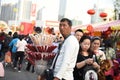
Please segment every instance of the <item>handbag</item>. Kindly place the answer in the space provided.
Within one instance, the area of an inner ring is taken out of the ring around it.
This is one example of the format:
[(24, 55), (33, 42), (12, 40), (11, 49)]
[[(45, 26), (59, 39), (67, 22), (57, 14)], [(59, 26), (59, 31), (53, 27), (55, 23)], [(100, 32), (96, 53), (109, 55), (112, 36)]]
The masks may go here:
[(54, 69), (57, 58), (59, 54), (60, 53), (58, 53), (53, 61), (53, 62), (50, 68), (46, 69), (44, 72), (46, 80), (53, 80), (54, 76)]
[(0, 61), (0, 77), (4, 77), (4, 68), (2, 63)]
[[(83, 68), (83, 72), (82, 76), (84, 80), (98, 80), (97, 69), (92, 66), (94, 65), (85, 64), (87, 65)], [(96, 62), (96, 56), (94, 54), (92, 57), (94, 62)], [(86, 57), (82, 56), (84, 60), (86, 59), (84, 58)]]
[(96, 69), (91, 65), (86, 65), (86, 66), (83, 71), (84, 76), (83, 74), (83, 76), (84, 80), (98, 80), (97, 69)]
[(54, 76), (53, 75), (53, 69), (46, 69), (45, 72), (45, 76), (46, 80), (53, 80)]

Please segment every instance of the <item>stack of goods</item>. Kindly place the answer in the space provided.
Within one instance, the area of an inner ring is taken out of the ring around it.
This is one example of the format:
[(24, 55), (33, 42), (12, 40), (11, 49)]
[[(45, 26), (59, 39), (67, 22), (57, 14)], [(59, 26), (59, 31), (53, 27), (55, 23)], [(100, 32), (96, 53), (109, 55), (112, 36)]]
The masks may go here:
[(34, 44), (35, 45), (52, 45), (54, 38), (54, 36), (52, 35), (48, 35), (42, 34), (32, 35), (31, 33), (30, 37), (32, 41)]
[(55, 56), (55, 52), (54, 54), (53, 51), (57, 46), (52, 45), (54, 37), (55, 36), (42, 34), (38, 34), (36, 35), (30, 35), (31, 41), (32, 39), (33, 44), (29, 44), (25, 47), (27, 47), (26, 51), (27, 57), (26, 59), (33, 65), (35, 66), (35, 70), (38, 75), (42, 75), (45, 69), (48, 68), (49, 65), (50, 67), (49, 62), (52, 61)]
[(35, 61), (42, 60), (44, 60), (49, 61), (49, 60), (54, 58), (55, 54), (54, 52), (53, 54), (53, 50), (57, 47), (53, 45), (52, 45), (54, 37), (55, 36), (50, 35), (40, 34), (35, 35), (31, 34), (30, 37), (33, 43), (34, 44), (29, 44), (26, 46), (27, 48), (26, 52), (28, 57), (27, 56), (28, 61), (29, 61), (34, 65), (35, 65)]

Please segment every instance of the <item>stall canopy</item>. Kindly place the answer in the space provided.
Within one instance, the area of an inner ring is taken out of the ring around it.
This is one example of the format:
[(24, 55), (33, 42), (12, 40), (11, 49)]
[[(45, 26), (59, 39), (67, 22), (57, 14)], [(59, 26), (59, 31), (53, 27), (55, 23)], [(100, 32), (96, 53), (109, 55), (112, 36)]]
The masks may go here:
[(109, 27), (113, 30), (120, 30), (120, 20), (116, 20), (116, 21), (107, 22), (107, 23), (101, 25), (95, 26), (94, 27), (94, 31), (106, 31)]
[[(116, 20), (114, 21), (108, 21), (97, 23), (91, 24), (95, 32), (96, 31), (106, 31), (109, 27), (113, 30), (120, 30), (120, 20)], [(77, 29), (84, 29), (82, 30), (87, 29), (87, 27), (89, 24), (85, 25), (83, 25), (73, 26), (73, 31)]]

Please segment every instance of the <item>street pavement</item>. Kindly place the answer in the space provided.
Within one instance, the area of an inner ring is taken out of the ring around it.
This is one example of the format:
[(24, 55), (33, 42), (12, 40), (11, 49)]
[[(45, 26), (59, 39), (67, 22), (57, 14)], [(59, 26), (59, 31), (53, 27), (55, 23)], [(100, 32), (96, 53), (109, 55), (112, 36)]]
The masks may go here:
[(4, 67), (5, 71), (5, 77), (4, 78), (0, 78), (0, 80), (37, 80), (37, 75), (36, 74), (31, 72), (32, 71), (26, 71), (25, 69), (27, 65), (26, 66), (25, 62), (23, 62), (23, 66), (21, 72), (18, 72), (18, 70), (14, 70), (12, 66), (10, 65), (6, 65), (8, 66)]

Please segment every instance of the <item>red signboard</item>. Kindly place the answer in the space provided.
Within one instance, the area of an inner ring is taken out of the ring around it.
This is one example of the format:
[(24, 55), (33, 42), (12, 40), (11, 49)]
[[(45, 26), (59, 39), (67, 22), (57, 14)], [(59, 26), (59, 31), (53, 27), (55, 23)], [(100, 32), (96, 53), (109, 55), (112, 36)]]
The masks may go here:
[(25, 34), (25, 35), (29, 34), (33, 32), (34, 25), (31, 23), (25, 22), (21, 22), (20, 29), (20, 34)]

